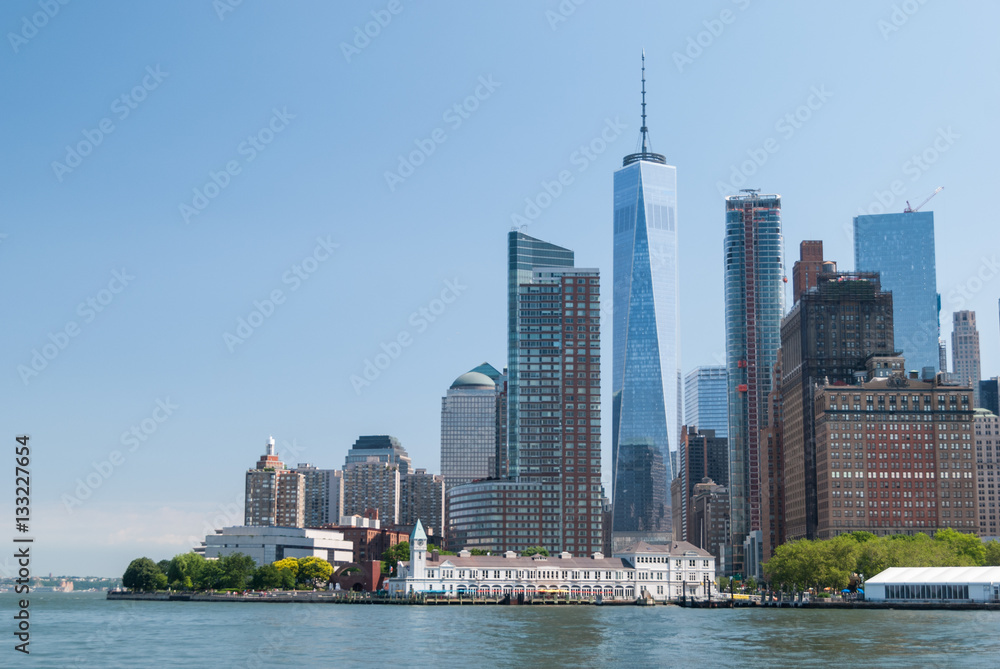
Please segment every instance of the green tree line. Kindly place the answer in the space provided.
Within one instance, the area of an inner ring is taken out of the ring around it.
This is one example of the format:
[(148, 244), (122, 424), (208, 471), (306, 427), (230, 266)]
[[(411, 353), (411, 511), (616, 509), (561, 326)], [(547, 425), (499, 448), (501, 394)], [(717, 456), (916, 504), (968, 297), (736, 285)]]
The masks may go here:
[(176, 555), (173, 559), (156, 562), (147, 557), (137, 558), (129, 564), (122, 578), (122, 586), (136, 591), (151, 592), (169, 588), (179, 590), (212, 590), (225, 589), (244, 590), (250, 588), (261, 590), (280, 589), (308, 589), (325, 587), (333, 572), (332, 564), (318, 557), (290, 558), (257, 567), (253, 559), (242, 553), (236, 553), (210, 561), (198, 553), (190, 552)]
[(964, 534), (949, 528), (937, 531), (932, 538), (924, 533), (878, 537), (871, 533), (862, 531), (845, 534), (828, 540), (798, 540), (781, 545), (774, 550), (772, 558), (762, 566), (772, 588), (786, 591), (829, 588), (839, 590), (848, 587), (852, 573), (869, 578), (891, 567), (920, 567), (1000, 565), (1000, 541), (983, 542), (975, 534)]

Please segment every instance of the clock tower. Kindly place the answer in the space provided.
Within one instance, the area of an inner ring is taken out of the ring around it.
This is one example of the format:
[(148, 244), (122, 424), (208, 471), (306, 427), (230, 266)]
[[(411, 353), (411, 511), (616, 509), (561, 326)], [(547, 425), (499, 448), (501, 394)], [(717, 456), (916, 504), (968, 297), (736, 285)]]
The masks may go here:
[(409, 577), (412, 579), (424, 579), (427, 577), (426, 566), (427, 544), (427, 536), (419, 519), (418, 519), (410, 536), (410, 572)]

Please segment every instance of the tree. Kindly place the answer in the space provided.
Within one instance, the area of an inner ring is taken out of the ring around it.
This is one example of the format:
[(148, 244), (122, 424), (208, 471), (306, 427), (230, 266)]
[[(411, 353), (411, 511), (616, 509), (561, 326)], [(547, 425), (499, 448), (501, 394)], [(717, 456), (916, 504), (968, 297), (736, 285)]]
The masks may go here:
[(156, 563), (161, 572), (167, 575), (170, 562), (170, 560), (164, 559)]
[(179, 554), (169, 561), (166, 573), (168, 581), (171, 583), (171, 587), (187, 589), (193, 588), (206, 562), (205, 558), (201, 555), (193, 552)]
[(328, 583), (333, 571), (332, 565), (327, 561), (315, 556), (309, 556), (299, 559), (299, 565), (298, 580), (303, 583), (317, 587), (321, 587)]
[(273, 564), (278, 570), (284, 569), (290, 571), (293, 577), (293, 579), (297, 577), (300, 565), (299, 561), (295, 558), (288, 557), (273, 563)]
[(408, 561), (410, 553), (410, 546), (408, 542), (400, 542), (386, 550), (382, 555), (382, 560), (389, 568), (389, 573), (394, 576), (397, 575), (397, 566), (399, 561)]
[(549, 556), (548, 550), (540, 546), (535, 546), (524, 549), (521, 553), (522, 557), (528, 557), (536, 555)]
[(296, 579), (295, 574), (289, 569), (278, 569), (280, 580), (280, 588), (284, 590), (291, 590), (295, 589)]
[(156, 563), (145, 556), (132, 561), (127, 568), (122, 577), (123, 586), (141, 592), (148, 592), (166, 588), (167, 578)]
[(196, 588), (205, 590), (223, 587), (223, 570), (219, 559), (207, 560), (195, 582)]
[(439, 555), (455, 555), (455, 553), (451, 551), (445, 550), (440, 548), (436, 545), (432, 544), (428, 544), (428, 551), (437, 551)]
[(470, 551), (470, 555), (475, 556), (487, 556), (491, 554), (489, 550), (484, 549), (480, 548), (471, 548)]
[(992, 540), (994, 541), (985, 542), (984, 551), (985, 549), (985, 556), (984, 565), (993, 566), (1000, 566), (1000, 541)]
[(958, 532), (951, 528), (945, 528), (936, 532), (933, 540), (945, 543), (959, 556), (968, 560), (972, 566), (980, 566), (984, 564), (986, 557), (986, 549), (981, 540), (974, 534), (966, 534)]
[(223, 574), (223, 580), (225, 587), (238, 589), (240, 590), (245, 589), (256, 568), (255, 562), (252, 558), (245, 554), (238, 552), (224, 557), (220, 559), (220, 564)]
[[(282, 583), (282, 571), (275, 567), (274, 564), (267, 564), (256, 569), (251, 581), (251, 587), (256, 590), (270, 590), (280, 587)], [(286, 569), (284, 573), (290, 573)]]

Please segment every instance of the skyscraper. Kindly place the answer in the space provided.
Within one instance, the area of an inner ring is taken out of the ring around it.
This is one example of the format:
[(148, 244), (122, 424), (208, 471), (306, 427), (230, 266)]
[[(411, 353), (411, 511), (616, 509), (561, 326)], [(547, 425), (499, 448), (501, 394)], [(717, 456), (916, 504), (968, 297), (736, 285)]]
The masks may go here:
[(676, 168), (667, 164), (665, 156), (649, 151), (646, 121), (644, 63), (643, 58), (641, 152), (625, 156), (622, 168), (614, 173), (614, 198), (613, 379), (612, 439), (614, 527), (616, 545), (640, 539), (654, 543), (671, 540), (670, 481), (672, 477), (670, 452), (677, 448), (682, 420), (681, 383), (679, 363)]
[(728, 447), (726, 438), (717, 436), (714, 430), (687, 425), (683, 432), (679, 448), (679, 471), (673, 484), (679, 487), (679, 501), (682, 509), (673, 509), (674, 519), (680, 519), (681, 527), (673, 527), (675, 540), (693, 541), (696, 532), (691, 501), (694, 495), (695, 486), (707, 478), (722, 486), (727, 484), (729, 475), (728, 466)]
[(304, 505), (305, 483), (302, 474), (286, 469), (283, 462), (279, 460), (275, 450), (275, 440), (269, 437), (265, 454), (261, 456), (254, 469), (247, 470), (245, 480), (245, 526), (271, 526), (304, 527)]
[(378, 510), (378, 516), (384, 524), (393, 525), (399, 523), (400, 511), (401, 485), (400, 465), (380, 460), (373, 456), (369, 462), (352, 462), (345, 467), (343, 476), (344, 496), (344, 515), (364, 515), (368, 509)]
[(445, 490), (445, 482), (442, 476), (429, 473), (424, 469), (418, 469), (401, 477), (400, 510), (400, 524), (404, 526), (415, 525), (419, 520), (425, 522), (439, 538), (444, 536)]
[(345, 459), (345, 468), (353, 463), (376, 461), (390, 463), (398, 465), (400, 475), (404, 475), (413, 469), (410, 456), (397, 438), (387, 435), (369, 435), (359, 437), (349, 451)]
[(922, 371), (925, 366), (937, 371), (939, 367), (939, 298), (936, 285), (934, 223), (933, 212), (927, 211), (855, 216), (854, 223), (855, 270), (859, 272), (879, 272), (882, 288), (892, 293), (894, 309), (894, 339), (897, 350), (901, 351), (907, 365), (912, 370)]
[(960, 384), (971, 386), (974, 390), (974, 407), (982, 407), (979, 389), (979, 383), (981, 379), (979, 335), (976, 325), (976, 316), (974, 311), (963, 310), (953, 313), (952, 353), (953, 359), (953, 371), (956, 379)]
[(793, 304), (797, 302), (803, 293), (816, 286), (817, 279), (822, 270), (824, 262), (823, 255), (823, 242), (819, 240), (805, 240), (800, 243), (800, 258), (793, 265), (792, 275), (793, 279)]
[(856, 373), (865, 370), (865, 360), (872, 355), (891, 355), (894, 350), (893, 325), (893, 294), (883, 291), (877, 273), (839, 273), (829, 271), (819, 274), (817, 288), (804, 294), (782, 322), (781, 333), (782, 378), (780, 387), (784, 424), (783, 440), (785, 539), (816, 538), (818, 520), (817, 499), (818, 472), (817, 474), (814, 388), (819, 384), (854, 384)]
[(726, 197), (726, 228), (724, 242), (725, 292), (730, 473), (732, 560), (726, 562), (729, 573), (744, 572), (743, 547), (748, 532), (762, 530), (761, 491), (760, 431), (768, 422), (768, 396), (772, 388), (772, 375), (780, 342), (780, 330), (784, 301), (783, 241), (781, 229), (781, 201), (779, 195), (761, 195), (756, 190), (744, 190), (742, 195)]
[(343, 513), (343, 474), (342, 470), (319, 469), (308, 463), (300, 463), (294, 471), (303, 476), (304, 482), (304, 527), (311, 528), (317, 528), (329, 524), (337, 524)]
[(727, 391), (727, 377), (725, 365), (696, 367), (685, 376), (684, 399), (684, 424), (702, 429), (709, 429), (714, 431), (717, 437), (726, 438), (728, 434)]
[(531, 281), (534, 269), (540, 267), (574, 267), (574, 251), (536, 239), (513, 229), (508, 235), (508, 340), (507, 441), (508, 474), (514, 479), (518, 476), (519, 385), (521, 378), (519, 372), (517, 300), (519, 286)]
[[(442, 401), (441, 418), (441, 473), (448, 488), (480, 479), (498, 477), (497, 447), (499, 439), (498, 428), (498, 396), (495, 382), (488, 376), (479, 372), (470, 371), (459, 376), (451, 385)], [(439, 533), (441, 528), (430, 523)]]
[(517, 479), (482, 481), (451, 487), (447, 492), (447, 530), (450, 548), (477, 547), (501, 553), (541, 545), (554, 554), (565, 551), (581, 557), (602, 550), (603, 512), (601, 498), (601, 450), (600, 279), (597, 269), (567, 268), (538, 268), (518, 288), (516, 304), (519, 419), (510, 436), (519, 444)]

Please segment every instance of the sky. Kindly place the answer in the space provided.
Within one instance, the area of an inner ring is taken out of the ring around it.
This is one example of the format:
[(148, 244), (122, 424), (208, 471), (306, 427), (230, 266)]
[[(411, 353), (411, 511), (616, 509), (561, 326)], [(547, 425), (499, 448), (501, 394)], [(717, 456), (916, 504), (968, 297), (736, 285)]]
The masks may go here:
[[(0, 289), (6, 321), (0, 332), (0, 433), (13, 460), (16, 434), (30, 434), (30, 529), (35, 573), (118, 576), (135, 556), (161, 559), (190, 549), (215, 526), (241, 524), (244, 477), (272, 434), (284, 461), (338, 469), (359, 434), (394, 434), (418, 466), (439, 472), (440, 400), (455, 377), (485, 361), (501, 369), (506, 361), (506, 235), (511, 228), (575, 250), (577, 266), (600, 268), (609, 287), (612, 268), (612, 174), (639, 142), (640, 54), (645, 49), (651, 147), (677, 167), (682, 370), (724, 362), (722, 255), (724, 197), (746, 186), (781, 195), (787, 274), (803, 239), (823, 239), (826, 257), (853, 268), (852, 216), (913, 206), (944, 185), (924, 210), (934, 210), (942, 335), (950, 339), (952, 310), (978, 312), (984, 378), (1000, 374), (996, 227), (989, 213), (998, 177), (997, 5), (985, 2), (887, 1), (808, 3), (715, 0), (703, 3), (578, 0), (491, 3), (187, 1), (154, 3), (11, 0), (0, 5), (3, 123)], [(14, 479), (0, 479), (0, 509), (14, 528)], [(610, 304), (606, 304), (602, 354), (610, 361)], [(610, 431), (605, 431), (604, 478), (610, 483)], [(608, 366), (602, 396), (610, 407)]]

